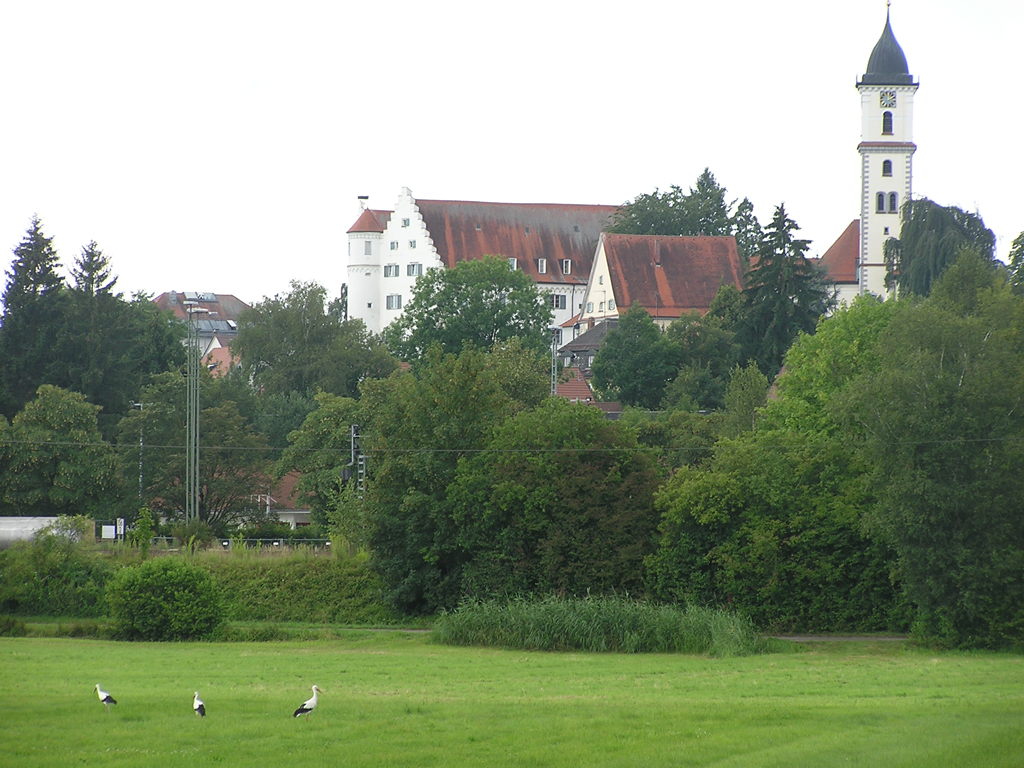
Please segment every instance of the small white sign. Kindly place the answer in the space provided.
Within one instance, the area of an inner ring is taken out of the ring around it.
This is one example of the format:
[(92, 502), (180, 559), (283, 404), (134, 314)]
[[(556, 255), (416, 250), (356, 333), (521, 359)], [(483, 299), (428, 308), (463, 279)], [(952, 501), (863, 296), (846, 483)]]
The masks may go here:
[(116, 530), (114, 525), (101, 525), (101, 538), (106, 540), (107, 539), (115, 539), (116, 536), (115, 531)]
[(124, 536), (125, 530), (125, 520), (122, 518), (117, 518), (116, 523), (116, 533), (119, 538)]

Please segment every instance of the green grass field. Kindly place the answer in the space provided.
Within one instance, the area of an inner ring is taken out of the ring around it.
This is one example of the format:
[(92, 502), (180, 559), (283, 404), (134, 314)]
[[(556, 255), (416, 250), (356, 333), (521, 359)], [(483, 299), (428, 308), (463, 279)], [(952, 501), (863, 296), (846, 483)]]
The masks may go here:
[[(0, 765), (10, 768), (25, 766), (473, 766), (861, 766), (1024, 766), (1024, 657), (992, 654), (936, 654), (893, 643), (814, 644), (785, 653), (722, 660), (690, 656), (520, 652), (434, 646), (423, 633), (355, 631), (330, 641), (216, 644), (153, 644), (41, 638), (0, 638)], [(290, 716), (318, 684), (324, 691), (309, 722)], [(98, 682), (120, 702), (108, 715), (92, 690)], [(201, 721), (191, 711), (192, 693), (199, 689), (209, 716)]]

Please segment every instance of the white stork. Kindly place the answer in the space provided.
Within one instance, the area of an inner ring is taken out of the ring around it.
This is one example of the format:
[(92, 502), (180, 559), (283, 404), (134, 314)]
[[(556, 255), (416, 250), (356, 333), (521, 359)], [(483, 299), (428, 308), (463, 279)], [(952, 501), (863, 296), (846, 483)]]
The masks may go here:
[(308, 715), (316, 708), (318, 701), (318, 694), (320, 690), (317, 685), (312, 685), (313, 696), (302, 704), (294, 713), (293, 717), (297, 718), (305, 714), (308, 722)]
[(100, 685), (96, 684), (95, 689), (99, 699), (105, 706), (108, 712), (111, 704), (117, 705), (116, 700), (107, 692), (101, 689)]
[(196, 715), (202, 718), (205, 718), (206, 712), (204, 703), (199, 697), (198, 691), (196, 691), (194, 695), (193, 708)]

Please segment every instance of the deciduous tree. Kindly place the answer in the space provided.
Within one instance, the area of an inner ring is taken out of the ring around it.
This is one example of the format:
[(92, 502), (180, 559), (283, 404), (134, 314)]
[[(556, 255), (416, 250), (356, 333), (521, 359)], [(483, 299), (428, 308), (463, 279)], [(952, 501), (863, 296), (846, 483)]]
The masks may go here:
[(487, 350), (514, 337), (519, 337), (526, 347), (539, 351), (550, 349), (549, 325), (551, 321), (551, 307), (542, 298), (534, 282), (522, 270), (510, 269), (508, 259), (491, 256), (483, 259), (458, 262), (453, 269), (431, 269), (417, 280), (412, 297), (401, 316), (385, 329), (384, 336), (389, 348), (404, 361), (413, 362), (423, 357), (430, 346), (438, 345), (444, 354), (456, 354), (467, 345)]
[(239, 357), (243, 376), (262, 394), (269, 395), (297, 391), (310, 398), (320, 389), (341, 396), (358, 397), (358, 383), (365, 378), (386, 376), (397, 367), (397, 362), (359, 320), (344, 321), (326, 308), (326, 290), (318, 284), (292, 281), (290, 293), (265, 300), (240, 315), (238, 336), (233, 345), (233, 352)]
[(658, 520), (652, 498), (660, 477), (650, 454), (639, 447), (632, 432), (606, 420), (600, 410), (584, 404), (571, 404), (561, 398), (549, 398), (538, 407), (515, 416), (500, 426), (485, 450), (462, 459), (450, 492), (459, 541), (468, 558), (463, 571), (464, 590), (470, 596), (489, 597), (536, 593), (585, 594), (638, 593), (642, 587), (642, 560), (652, 551)]
[(18, 516), (82, 516), (109, 518), (120, 502), (124, 489), (119, 478), (117, 458), (112, 447), (102, 441), (96, 419), (99, 408), (88, 403), (83, 395), (67, 391), (51, 385), (42, 385), (34, 398), (15, 417), (6, 431), (6, 439), (0, 447), (0, 506), (4, 514)]
[(609, 331), (594, 361), (592, 368), (594, 386), (608, 399), (618, 401), (623, 404), (653, 410), (660, 407), (666, 388), (676, 369), (679, 353), (677, 347), (664, 335), (644, 308), (634, 304), (621, 316), (617, 327)]
[(932, 284), (957, 257), (965, 247), (970, 247), (989, 260), (994, 257), (995, 235), (987, 228), (978, 214), (964, 211), (954, 206), (941, 206), (927, 198), (917, 198), (904, 203), (900, 215), (901, 223), (900, 236), (886, 241), (885, 258), (887, 269), (887, 282), (896, 285), (899, 291), (924, 296), (929, 294)]

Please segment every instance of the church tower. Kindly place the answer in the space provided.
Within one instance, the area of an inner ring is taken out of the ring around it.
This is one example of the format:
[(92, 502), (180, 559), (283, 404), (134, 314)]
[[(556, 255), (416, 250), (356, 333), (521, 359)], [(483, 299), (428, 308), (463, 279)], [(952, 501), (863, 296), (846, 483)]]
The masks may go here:
[(861, 157), (862, 178), (858, 275), (859, 292), (886, 296), (888, 292), (885, 283), (884, 242), (890, 238), (899, 236), (900, 220), (899, 207), (910, 198), (912, 190), (912, 158), (917, 146), (912, 141), (913, 98), (919, 86), (909, 72), (906, 58), (892, 31), (888, 10), (885, 27), (869, 58), (866, 71), (857, 84), (861, 99), (861, 141), (858, 147)]

